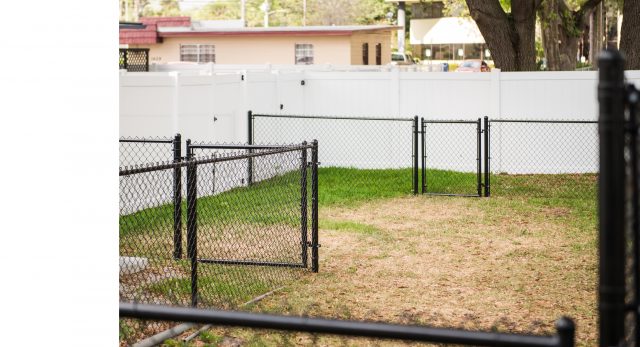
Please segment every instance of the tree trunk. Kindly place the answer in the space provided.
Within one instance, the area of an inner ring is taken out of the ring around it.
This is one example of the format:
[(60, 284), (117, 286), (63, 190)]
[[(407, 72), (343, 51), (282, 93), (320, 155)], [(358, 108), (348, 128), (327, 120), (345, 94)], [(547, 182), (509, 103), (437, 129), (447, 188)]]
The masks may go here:
[(485, 40), (494, 60), (496, 67), (504, 71), (528, 71), (535, 70), (535, 26), (536, 0), (520, 0), (512, 2), (512, 20), (503, 10), (498, 0), (466, 0), (471, 16), (476, 23)]
[(623, 15), (620, 44), (620, 51), (625, 55), (626, 61), (625, 68), (629, 70), (640, 70), (640, 1), (636, 0), (625, 0), (623, 6)]
[(570, 11), (563, 0), (544, 0), (539, 12), (542, 24), (543, 46), (547, 60), (548, 69), (553, 71), (570, 70), (575, 70), (578, 59), (577, 55), (578, 43), (586, 27), (586, 19), (590, 14), (593, 8), (603, 0), (589, 0), (577, 11)]

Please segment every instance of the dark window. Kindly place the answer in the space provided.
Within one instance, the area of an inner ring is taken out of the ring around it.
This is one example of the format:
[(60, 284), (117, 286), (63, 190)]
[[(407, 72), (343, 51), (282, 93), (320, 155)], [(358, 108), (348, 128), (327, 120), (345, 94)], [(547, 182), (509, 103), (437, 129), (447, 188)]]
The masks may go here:
[(382, 46), (379, 42), (377, 45), (376, 43), (376, 65), (381, 65), (382, 61)]
[(362, 59), (363, 65), (368, 65), (369, 63), (369, 48), (368, 43), (363, 43), (362, 46)]
[(311, 44), (295, 44), (295, 64), (314, 64), (313, 45)]

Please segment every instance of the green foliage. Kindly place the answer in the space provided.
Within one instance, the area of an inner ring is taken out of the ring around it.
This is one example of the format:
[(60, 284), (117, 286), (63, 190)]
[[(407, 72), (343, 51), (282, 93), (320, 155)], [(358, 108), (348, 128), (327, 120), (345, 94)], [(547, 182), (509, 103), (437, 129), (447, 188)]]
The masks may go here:
[(202, 331), (199, 335), (199, 340), (205, 343), (210, 344), (216, 345), (222, 342), (223, 341), (223, 337), (215, 334), (215, 333), (208, 331)]
[(157, 16), (178, 16), (185, 15), (181, 11), (178, 4), (178, 0), (160, 0), (160, 8), (156, 8), (150, 5), (145, 6), (142, 11), (142, 16), (148, 17)]
[(134, 334), (135, 330), (127, 324), (127, 320), (119, 319), (119, 338), (122, 342), (122, 340), (127, 340)]

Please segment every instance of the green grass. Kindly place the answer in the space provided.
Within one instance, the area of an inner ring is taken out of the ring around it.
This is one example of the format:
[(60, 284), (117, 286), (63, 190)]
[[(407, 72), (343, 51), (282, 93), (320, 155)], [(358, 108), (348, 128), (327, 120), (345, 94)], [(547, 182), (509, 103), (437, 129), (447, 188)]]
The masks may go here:
[[(484, 200), (481, 206), (488, 211), (493, 218), (499, 218), (503, 212), (530, 213), (545, 209), (557, 214), (543, 218), (558, 218), (579, 230), (594, 230), (596, 223), (596, 176), (591, 174), (579, 175), (491, 175), (492, 198)], [(257, 183), (249, 187), (241, 187), (216, 195), (197, 199), (199, 229), (204, 231), (207, 226), (225, 227), (238, 232), (246, 232), (254, 229), (239, 227), (239, 224), (252, 224), (258, 227), (273, 225), (299, 226), (300, 193), (298, 172), (293, 172)], [(347, 168), (320, 168), (319, 173), (319, 205), (321, 209), (334, 206), (351, 207), (376, 200), (412, 195), (412, 169), (382, 170), (362, 170)], [(171, 205), (163, 205), (120, 217), (120, 241), (121, 253), (165, 259), (186, 274), (189, 266), (187, 261), (174, 261), (169, 259), (172, 248), (173, 220), (173, 209)], [(236, 266), (216, 266), (216, 270), (201, 274), (199, 280), (200, 292), (230, 306), (246, 301), (273, 288), (273, 283), (255, 273), (256, 268)], [(477, 178), (476, 174), (431, 170), (427, 174), (429, 192), (473, 194)], [(186, 300), (190, 294), (189, 278), (170, 278), (148, 285), (147, 290), (159, 295), (170, 294)], [(377, 227), (364, 223), (340, 220), (320, 219), (320, 228), (338, 230), (373, 236), (383, 235)], [(186, 207), (183, 203), (183, 241), (186, 247)], [(575, 247), (579, 250), (593, 245), (576, 242)], [(311, 188), (307, 196), (311, 197)], [(575, 235), (578, 241), (581, 236)]]
[(337, 205), (351, 205), (379, 199), (396, 197), (411, 194), (413, 190), (412, 181), (412, 169), (384, 169), (380, 170), (372, 169), (365, 170), (350, 168), (320, 168), (318, 171), (318, 198), (320, 207), (325, 207)]

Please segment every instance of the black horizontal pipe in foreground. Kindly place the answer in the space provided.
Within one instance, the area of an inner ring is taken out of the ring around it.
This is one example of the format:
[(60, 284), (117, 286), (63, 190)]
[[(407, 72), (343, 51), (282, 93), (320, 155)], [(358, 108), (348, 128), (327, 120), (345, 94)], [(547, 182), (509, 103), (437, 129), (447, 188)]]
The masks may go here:
[(127, 303), (120, 302), (119, 311), (121, 317), (168, 321), (176, 321), (246, 327), (317, 333), (417, 341), (460, 344), (479, 346), (493, 346), (566, 347), (574, 345), (575, 326), (569, 318), (561, 318), (556, 322), (557, 336), (537, 336), (471, 331), (392, 324), (339, 320), (290, 316), (283, 316), (243, 312), (171, 307), (154, 305)]
[(579, 120), (526, 120), (504, 119), (490, 119), (489, 121), (492, 123), (539, 123), (562, 124), (597, 124), (599, 121)]

